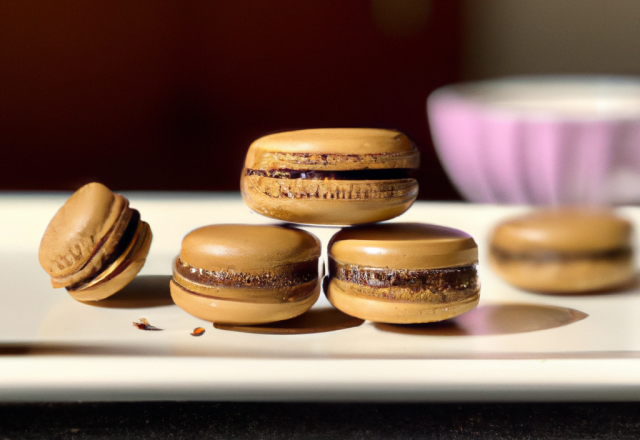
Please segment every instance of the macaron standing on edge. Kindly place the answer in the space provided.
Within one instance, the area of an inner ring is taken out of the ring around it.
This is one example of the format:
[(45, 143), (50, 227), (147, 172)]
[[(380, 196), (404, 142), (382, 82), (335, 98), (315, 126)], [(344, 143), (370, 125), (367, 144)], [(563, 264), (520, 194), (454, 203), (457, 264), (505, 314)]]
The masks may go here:
[(550, 293), (578, 293), (614, 289), (632, 281), (636, 276), (632, 238), (632, 223), (603, 208), (568, 207), (566, 208), (542, 209), (504, 221), (493, 230), (490, 240), (489, 259), (490, 267), (503, 279), (514, 286), (525, 290)]
[(390, 219), (403, 213), (412, 205), (418, 194), (418, 182), (409, 176), (409, 172), (419, 167), (419, 153), (413, 143), (403, 134), (397, 131), (380, 129), (344, 128), (340, 129), (311, 129), (273, 134), (256, 140), (249, 148), (241, 178), (241, 191), (246, 204), (255, 211), (268, 217), (296, 223), (328, 225), (350, 225), (376, 222)]
[(129, 208), (129, 202), (124, 196), (112, 193), (108, 188), (99, 183), (89, 183), (75, 192), (56, 213), (45, 230), (39, 249), (39, 260), (42, 267), (51, 277), (51, 283), (54, 288), (65, 287), (73, 298), (82, 301), (97, 301), (112, 295), (127, 285), (137, 274), (144, 264), (152, 241), (152, 235), (149, 225), (141, 220), (139, 211)]
[(333, 236), (328, 246), (329, 274), (325, 282), (325, 293), (330, 302), (338, 309), (352, 316), (376, 322), (402, 324), (434, 322), (451, 318), (473, 309), (479, 301), (480, 286), (476, 267), (478, 262), (478, 247), (471, 236), (459, 230), (440, 226), (416, 223), (389, 223), (359, 226), (343, 229)]
[(233, 324), (257, 324), (279, 321), (295, 317), (305, 312), (317, 301), (320, 291), (320, 284), (318, 267), (321, 248), (319, 240), (313, 235), (305, 231), (281, 226), (219, 224), (198, 228), (185, 236), (179, 256), (175, 259), (170, 289), (175, 303), (190, 314), (210, 322)]

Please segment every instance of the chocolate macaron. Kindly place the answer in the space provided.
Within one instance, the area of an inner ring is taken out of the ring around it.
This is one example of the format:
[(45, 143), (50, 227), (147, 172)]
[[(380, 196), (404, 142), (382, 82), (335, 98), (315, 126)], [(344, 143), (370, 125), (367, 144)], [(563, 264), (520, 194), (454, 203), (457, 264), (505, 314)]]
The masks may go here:
[(409, 176), (409, 172), (419, 167), (419, 153), (411, 141), (403, 134), (394, 130), (352, 128), (354, 129), (312, 129), (273, 134), (256, 140), (249, 148), (241, 178), (241, 191), (246, 204), (257, 212), (268, 217), (296, 223), (334, 225), (350, 225), (382, 221), (398, 216), (407, 210), (416, 199), (418, 192), (418, 182)]
[(190, 314), (211, 322), (235, 324), (255, 324), (273, 322), (292, 318), (305, 312), (317, 301), (320, 292), (319, 263), (321, 248), (319, 240), (313, 235), (302, 230), (278, 226), (267, 226), (222, 224), (202, 227), (187, 234), (183, 240), (180, 255), (175, 259), (170, 290), (175, 303)]
[(329, 258), (329, 274), (325, 291), (328, 299), (339, 310), (356, 317), (377, 322), (403, 324), (432, 322), (451, 318), (474, 308), (479, 300), (480, 287), (476, 268), (478, 261), (478, 248), (472, 237), (464, 232), (452, 228), (416, 223), (389, 223), (374, 225), (366, 225), (343, 229), (331, 239), (328, 250)]
[(632, 245), (632, 224), (607, 210), (591, 208), (559, 208), (539, 210), (505, 221), (496, 227), (491, 235), (489, 259), (490, 265), (499, 276), (514, 286), (527, 290), (554, 293), (575, 293), (609, 289), (628, 283), (636, 276)]
[(39, 250), (39, 262), (51, 278), (53, 288), (65, 287), (73, 298), (83, 301), (94, 301), (106, 298), (126, 286), (137, 274), (144, 264), (151, 244), (152, 234), (149, 225), (141, 220), (139, 211), (129, 208), (129, 202), (124, 196), (112, 193), (108, 188), (99, 183), (89, 183), (78, 190), (68, 199), (51, 220), (43, 235)]

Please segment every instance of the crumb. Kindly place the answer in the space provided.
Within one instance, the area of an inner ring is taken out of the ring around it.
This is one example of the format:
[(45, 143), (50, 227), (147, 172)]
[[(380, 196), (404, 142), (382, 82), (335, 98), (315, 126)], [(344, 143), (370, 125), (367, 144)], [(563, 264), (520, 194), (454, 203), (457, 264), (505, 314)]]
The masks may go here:
[(204, 334), (205, 333), (205, 329), (201, 327), (199, 327), (195, 329), (194, 330), (191, 334), (193, 336), (200, 336)]
[(150, 331), (162, 331), (163, 329), (158, 328), (149, 324), (148, 320), (144, 318), (140, 318), (138, 322), (133, 322), (133, 326), (141, 330)]

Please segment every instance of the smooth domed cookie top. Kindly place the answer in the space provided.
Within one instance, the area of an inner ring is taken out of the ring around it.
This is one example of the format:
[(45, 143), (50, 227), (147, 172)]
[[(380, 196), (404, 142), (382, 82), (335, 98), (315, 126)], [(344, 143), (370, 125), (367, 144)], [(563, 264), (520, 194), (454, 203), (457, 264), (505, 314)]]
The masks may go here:
[(478, 258), (477, 246), (471, 235), (459, 230), (435, 225), (416, 223), (388, 223), (345, 228), (333, 236), (329, 245), (329, 256), (342, 263), (369, 267), (413, 270), (460, 266), (476, 263)]
[(277, 133), (265, 136), (257, 140), (252, 144), (251, 148), (282, 152), (300, 153), (371, 154), (411, 151), (413, 147), (412, 143), (403, 133), (393, 130), (365, 128), (335, 128), (331, 129), (309, 129)]
[(39, 260), (41, 265), (51, 277), (64, 277), (77, 271), (88, 261), (94, 249), (108, 233), (128, 203), (124, 197), (114, 194), (106, 187), (99, 183), (89, 183), (75, 192), (58, 211), (50, 222), (44, 233), (39, 250)]
[(225, 224), (202, 227), (191, 232), (184, 238), (180, 255), (182, 261), (194, 267), (207, 270), (220, 271), (225, 270), (246, 271), (295, 263), (317, 259), (321, 253), (320, 241), (313, 235), (302, 230), (278, 226)]
[(632, 226), (630, 222), (617, 216), (612, 212), (604, 209), (594, 208), (575, 208), (543, 209), (508, 220), (497, 226), (493, 232), (491, 240), (491, 245), (506, 251), (519, 252), (553, 251), (564, 252), (588, 252), (615, 249), (629, 246), (632, 232)]
[(260, 168), (265, 162), (271, 165), (271, 155), (275, 153), (292, 154), (313, 154), (360, 155), (370, 155), (390, 153), (402, 153), (408, 157), (400, 163), (411, 168), (417, 167), (419, 162), (419, 153), (407, 136), (400, 132), (394, 130), (363, 128), (336, 128), (332, 129), (311, 129), (277, 133), (263, 137), (253, 142), (248, 151), (245, 162), (245, 167), (249, 169)]

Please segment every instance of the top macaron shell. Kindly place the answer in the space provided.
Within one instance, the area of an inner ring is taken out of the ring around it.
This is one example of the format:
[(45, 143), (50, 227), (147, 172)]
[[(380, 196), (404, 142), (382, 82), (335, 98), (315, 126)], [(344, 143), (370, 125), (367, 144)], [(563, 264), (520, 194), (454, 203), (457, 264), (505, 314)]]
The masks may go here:
[(81, 269), (92, 256), (93, 250), (109, 233), (128, 203), (124, 197), (116, 195), (103, 185), (98, 183), (90, 183), (77, 190), (59, 210), (53, 218), (46, 229), (41, 242), (38, 256), (41, 265), (52, 278), (60, 278), (65, 277)]
[(230, 270), (240, 272), (260, 270), (267, 267), (275, 267), (319, 258), (321, 251), (320, 241), (313, 235), (300, 230), (278, 226), (266, 226), (227, 224), (221, 224), (202, 227), (191, 232), (184, 238), (179, 259), (194, 267), (211, 271), (226, 271)]
[(461, 266), (478, 263), (478, 248), (473, 238), (465, 232), (451, 228), (435, 225), (415, 223), (387, 223), (346, 228), (334, 235), (329, 244), (329, 256), (337, 261), (366, 267), (415, 270)]
[(597, 208), (544, 209), (511, 219), (498, 225), (493, 232), (491, 240), (492, 246), (514, 253), (527, 253), (543, 251), (554, 251), (560, 253), (577, 253), (613, 249), (629, 246), (632, 232), (632, 226), (630, 222), (614, 215), (610, 211)]
[[(370, 169), (401, 168), (413, 169), (419, 167), (419, 153), (407, 136), (397, 131), (383, 129), (345, 128), (343, 129), (310, 129), (272, 134), (258, 139), (250, 146), (245, 162), (245, 169), (268, 169), (281, 167), (299, 170), (347, 170)], [(342, 156), (341, 158), (323, 157), (321, 155), (331, 155)]]

